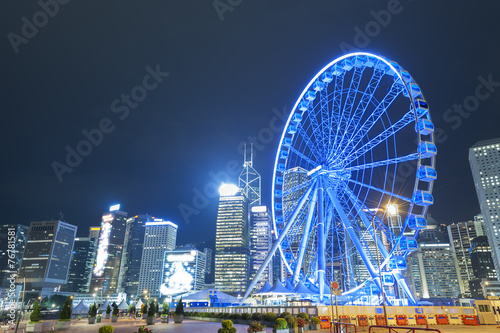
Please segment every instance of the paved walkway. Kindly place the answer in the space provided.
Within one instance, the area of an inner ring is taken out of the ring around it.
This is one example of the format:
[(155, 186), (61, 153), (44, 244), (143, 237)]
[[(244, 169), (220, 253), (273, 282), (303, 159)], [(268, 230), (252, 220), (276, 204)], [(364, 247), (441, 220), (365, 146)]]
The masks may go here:
[[(113, 324), (114, 328), (114, 333), (132, 333), (137, 331), (140, 326), (145, 325), (145, 320), (134, 320), (127, 318), (119, 318), (118, 323), (111, 323), (109, 319), (97, 324), (89, 325), (86, 320), (72, 320), (71, 327), (67, 332), (92, 333), (97, 333), (100, 326)], [(159, 318), (154, 326), (146, 326), (154, 331), (152, 333), (162, 333), (166, 332), (179, 333), (199, 333), (197, 332), (217, 333), (218, 328), (221, 328), (221, 324), (216, 322), (208, 322), (189, 320), (184, 320), (182, 324), (174, 324), (172, 319), (169, 324), (161, 324)], [(429, 328), (436, 329), (443, 333), (500, 333), (500, 329), (495, 325), (467, 326), (443, 325), (434, 325)], [(233, 326), (237, 329), (237, 333), (246, 333), (249, 325), (242, 325), (236, 324)], [(14, 330), (7, 330), (7, 326), (1, 326), (1, 333), (7, 332), (10, 333)], [(24, 333), (23, 329), (26, 323), (21, 323), (18, 333)], [(310, 332), (326, 333), (330, 330), (320, 330), (318, 331), (307, 331)], [(387, 332), (387, 329), (383, 330), (379, 329), (373, 332), (378, 333)], [(362, 329), (360, 327), (357, 332), (368, 332), (367, 328)], [(272, 328), (268, 327), (264, 330), (268, 333), (272, 333)], [(415, 333), (426, 332), (417, 330)], [(398, 332), (408, 332), (408, 330)], [(395, 333), (393, 329), (392, 333)]]

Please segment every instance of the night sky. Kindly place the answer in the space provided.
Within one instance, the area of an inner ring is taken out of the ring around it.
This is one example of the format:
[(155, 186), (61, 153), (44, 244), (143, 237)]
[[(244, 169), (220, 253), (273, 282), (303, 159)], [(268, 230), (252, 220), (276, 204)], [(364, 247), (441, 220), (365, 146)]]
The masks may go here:
[[(437, 168), (439, 176), (434, 188), (435, 204), (429, 211), (439, 222), (448, 223), (468, 220), (480, 212), (468, 161), (468, 148), (480, 140), (499, 137), (500, 71), (500, 44), (499, 1), (438, 1), (258, 1), (242, 0), (192, 1), (95, 1), (43, 0), (39, 3), (8, 0), (1, 11), (1, 141), (0, 198), (3, 223), (24, 223), (55, 218), (62, 211), (66, 221), (79, 227), (79, 235), (86, 235), (89, 225), (99, 225), (101, 215), (112, 203), (121, 203), (123, 210), (133, 214), (147, 213), (179, 224), (178, 244), (214, 239), (217, 209), (216, 186), (242, 162), (241, 147), (244, 142), (256, 141), (255, 167), (262, 175), (263, 203), (270, 204), (272, 170), (280, 133), (268, 129), (283, 126), (284, 112), (288, 113), (306, 84), (326, 64), (350, 50), (358, 49), (379, 54), (397, 62), (411, 73), (422, 89), (430, 108), (434, 124), (439, 128)], [(88, 156), (66, 160), (68, 152), (78, 147)], [(85, 145), (85, 134), (93, 138), (95, 144)], [(193, 213), (187, 219), (181, 214), (181, 207)], [(139, 103), (126, 98), (132, 94), (138, 97)], [(40, 13), (43, 6), (50, 15)]]

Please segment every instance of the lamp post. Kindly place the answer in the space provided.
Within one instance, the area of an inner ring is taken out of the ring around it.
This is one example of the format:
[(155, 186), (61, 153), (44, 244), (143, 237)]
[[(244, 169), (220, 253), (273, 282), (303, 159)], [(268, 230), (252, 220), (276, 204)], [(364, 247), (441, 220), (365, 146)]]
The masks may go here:
[(383, 282), (381, 269), (380, 264), (379, 251), (377, 239), (377, 235), (375, 225), (375, 213), (372, 218), (372, 227), (374, 236), (374, 240), (376, 252), (377, 265), (379, 274), (379, 279), (381, 288), (383, 305), (383, 306), (385, 325), (387, 325), (387, 315), (385, 298), (385, 294)]

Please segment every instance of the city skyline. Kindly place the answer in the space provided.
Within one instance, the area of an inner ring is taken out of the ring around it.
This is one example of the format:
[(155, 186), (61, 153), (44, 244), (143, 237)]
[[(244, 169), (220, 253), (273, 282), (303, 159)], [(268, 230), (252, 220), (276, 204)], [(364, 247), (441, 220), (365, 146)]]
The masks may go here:
[[(387, 2), (308, 4), (273, 3), (265, 6), (248, 2), (221, 16), (209, 3), (192, 6), (186, 3), (142, 4), (121, 4), (122, 16), (111, 15), (116, 11), (115, 4), (104, 4), (102, 16), (94, 17), (92, 29), (85, 18), (93, 15), (93, 9), (84, 4), (61, 5), (58, 13), (30, 39), (22, 36), (23, 17), (30, 19), (41, 10), (37, 3), (27, 4), (15, 3), (0, 14), (4, 35), (2, 73), (7, 79), (2, 90), (6, 118), (2, 129), (4, 158), (9, 162), (1, 166), (0, 195), (5, 223), (26, 225), (31, 221), (55, 218), (56, 213), (62, 211), (68, 221), (83, 230), (99, 222), (100, 215), (111, 203), (120, 202), (127, 211), (138, 214), (151, 213), (179, 224), (179, 242), (184, 243), (216, 237), (214, 228), (217, 212), (217, 199), (214, 188), (229, 177), (234, 184), (242, 167), (243, 145), (254, 143), (256, 168), (262, 175), (262, 204), (270, 205), (273, 163), (284, 121), (298, 95), (313, 73), (332, 60), (356, 48), (380, 54), (399, 63), (413, 75), (426, 96), (436, 129), (438, 179), (433, 192), (436, 204), (429, 210), (438, 221), (448, 223), (468, 220), (480, 212), (467, 160), (467, 149), (478, 141), (497, 137), (500, 73), (494, 59), (500, 50), (496, 41), (498, 3), (488, 3), (478, 6), (464, 2), (426, 3), (402, 1), (393, 9)], [(14, 34), (26, 39), (26, 43), (11, 42)], [(419, 24), (424, 16), (428, 24)], [(68, 42), (66, 33), (75, 38)]]

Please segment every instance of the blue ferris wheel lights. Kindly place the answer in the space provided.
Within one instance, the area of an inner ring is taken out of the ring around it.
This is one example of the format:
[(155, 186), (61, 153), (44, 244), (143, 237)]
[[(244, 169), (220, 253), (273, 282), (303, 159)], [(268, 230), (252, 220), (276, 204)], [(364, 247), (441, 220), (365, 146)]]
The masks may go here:
[(393, 256), (389, 261), (389, 268), (392, 270), (406, 270), (407, 266), (405, 258), (401, 256)]
[(418, 215), (410, 214), (408, 218), (408, 225), (410, 229), (415, 230), (421, 230), (426, 228), (427, 227), (427, 223), (425, 217), (422, 215)]
[(420, 167), (417, 172), (417, 176), (420, 180), (429, 182), (437, 179), (437, 173), (435, 169), (429, 166), (426, 166), (424, 165)]
[(424, 118), (420, 118), (417, 124), (417, 129), (420, 134), (424, 135), (428, 135), (434, 132), (434, 127), (433, 123), (429, 120)]
[(418, 116), (422, 116), (422, 115), (427, 113), (429, 110), (428, 104), (423, 100), (421, 99), (416, 99), (414, 102), (414, 103)]
[(434, 202), (433, 196), (430, 192), (421, 190), (417, 190), (414, 195), (413, 200), (415, 204), (421, 206), (425, 206), (432, 205)]
[(308, 90), (304, 96), (305, 99), (309, 101), (313, 101), (316, 97), (316, 92), (314, 91), (309, 90), (309, 92)]
[(437, 155), (437, 149), (436, 145), (430, 142), (426, 141), (422, 142), (421, 142), (418, 147), (418, 151), (421, 155), (422, 158), (426, 158), (431, 157)]
[(329, 83), (333, 81), (333, 74), (329, 72), (326, 71), (322, 74), (321, 79), (322, 81), (326, 83)]
[(399, 243), (400, 250), (405, 251), (414, 251), (418, 250), (418, 245), (417, 241), (413, 238), (406, 237), (402, 237)]

